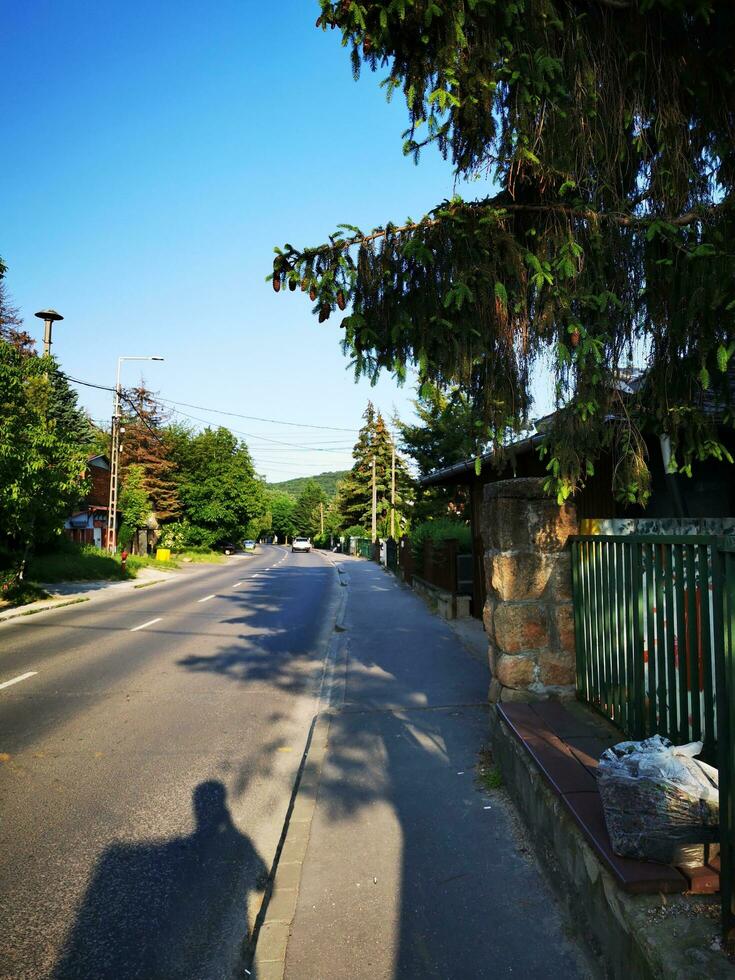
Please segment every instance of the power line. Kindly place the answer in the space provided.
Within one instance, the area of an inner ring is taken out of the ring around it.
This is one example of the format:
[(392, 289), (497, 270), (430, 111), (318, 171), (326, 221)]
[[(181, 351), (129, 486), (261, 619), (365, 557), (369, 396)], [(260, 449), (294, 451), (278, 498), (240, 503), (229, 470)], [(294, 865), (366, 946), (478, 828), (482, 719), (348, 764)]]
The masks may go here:
[[(360, 430), (352, 428), (303, 423), (259, 417), (176, 401), (157, 395), (157, 400), (171, 405), (185, 407), (220, 415), (264, 422), (274, 424), (321, 430), (355, 433)], [(100, 390), (114, 392), (114, 387), (97, 384), (79, 379), (60, 371), (59, 374), (67, 380), (73, 383)], [(210, 425), (209, 420), (199, 419), (181, 412), (179, 414)], [(240, 433), (247, 435), (251, 438), (264, 438), (251, 433)], [(283, 445), (292, 445), (287, 443)]]
[(159, 400), (170, 404), (221, 415), (264, 422), (274, 424), (291, 426), (304, 428), (355, 433), (359, 430), (353, 428), (339, 427), (325, 425), (311, 424), (260, 417), (253, 416), (207, 407), (175, 401), (171, 399), (160, 397)]
[[(231, 431), (237, 434), (245, 436), (250, 439), (255, 438), (275, 445), (279, 445), (297, 449), (303, 448), (299, 444), (295, 444), (279, 440), (272, 439), (233, 428)], [(179, 409), (173, 409), (174, 414), (186, 418), (203, 423), (207, 425), (211, 425), (211, 420), (202, 419), (180, 411)], [(310, 451), (329, 453), (343, 453), (343, 450), (323, 448), (314, 448)]]

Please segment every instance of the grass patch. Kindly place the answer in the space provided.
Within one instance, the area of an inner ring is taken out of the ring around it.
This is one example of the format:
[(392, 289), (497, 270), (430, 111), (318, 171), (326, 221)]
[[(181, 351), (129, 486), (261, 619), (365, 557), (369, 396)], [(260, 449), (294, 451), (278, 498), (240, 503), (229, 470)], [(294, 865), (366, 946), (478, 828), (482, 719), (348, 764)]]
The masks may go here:
[(24, 581), (11, 590), (8, 590), (0, 599), (0, 611), (6, 610), (25, 605), (40, 600), (49, 598), (49, 593), (33, 583)]
[(498, 789), (503, 786), (503, 780), (501, 771), (495, 762), (490, 748), (485, 747), (479, 754), (476, 777), (477, 781), (485, 790), (490, 791)]
[(28, 566), (28, 576), (32, 581), (50, 583), (76, 581), (118, 580), (135, 577), (135, 572), (130, 567), (124, 572), (121, 566), (119, 556), (112, 556), (105, 552), (92, 546), (72, 546), (66, 544), (57, 550), (33, 556)]
[(90, 545), (81, 545), (65, 540), (59, 540), (53, 549), (34, 555), (29, 562), (24, 595), (31, 595), (34, 588), (37, 593), (31, 598), (23, 598), (22, 602), (13, 601), (13, 605), (26, 603), (36, 598), (43, 598), (47, 595), (34, 584), (40, 582), (49, 583), (103, 581), (116, 581), (136, 578), (141, 569), (146, 568), (173, 570), (180, 568), (182, 562), (219, 564), (225, 561), (224, 556), (215, 551), (195, 549), (175, 554), (168, 561), (158, 561), (155, 556), (129, 555), (123, 570), (119, 553), (112, 555), (103, 550)]
[(205, 563), (220, 564), (225, 561), (225, 556), (219, 552), (211, 551), (202, 551), (198, 550), (189, 550), (175, 554), (174, 557), (177, 561), (184, 561), (194, 563)]

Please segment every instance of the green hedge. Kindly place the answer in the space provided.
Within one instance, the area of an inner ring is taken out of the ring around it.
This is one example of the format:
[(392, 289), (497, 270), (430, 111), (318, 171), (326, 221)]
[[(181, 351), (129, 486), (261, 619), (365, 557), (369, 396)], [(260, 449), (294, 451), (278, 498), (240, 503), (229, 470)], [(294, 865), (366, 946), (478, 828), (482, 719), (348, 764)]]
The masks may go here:
[(456, 540), (458, 544), (458, 553), (463, 554), (469, 554), (472, 550), (472, 538), (470, 526), (458, 520), (447, 518), (439, 518), (416, 525), (411, 531), (410, 542), (415, 558), (420, 559), (423, 553), (424, 542), (429, 540), (436, 546), (447, 540)]

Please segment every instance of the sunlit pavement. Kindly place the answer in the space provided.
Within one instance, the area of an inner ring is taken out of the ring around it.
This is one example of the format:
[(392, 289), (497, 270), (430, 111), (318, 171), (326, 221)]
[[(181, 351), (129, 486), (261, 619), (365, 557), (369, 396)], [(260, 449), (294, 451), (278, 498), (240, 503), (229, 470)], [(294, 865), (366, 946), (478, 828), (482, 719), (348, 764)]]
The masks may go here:
[(479, 753), (486, 744), (488, 672), (459, 642), (455, 633), (411, 593), (373, 563), (347, 560), (343, 563), (349, 579), (346, 625), (337, 672), (344, 682), (336, 691), (329, 731), (329, 739), (288, 947), (285, 974), (288, 980), (345, 980), (349, 978), (470, 980), (503, 977), (538, 978), (586, 976), (587, 964), (534, 860), (503, 790), (488, 791), (477, 782)]

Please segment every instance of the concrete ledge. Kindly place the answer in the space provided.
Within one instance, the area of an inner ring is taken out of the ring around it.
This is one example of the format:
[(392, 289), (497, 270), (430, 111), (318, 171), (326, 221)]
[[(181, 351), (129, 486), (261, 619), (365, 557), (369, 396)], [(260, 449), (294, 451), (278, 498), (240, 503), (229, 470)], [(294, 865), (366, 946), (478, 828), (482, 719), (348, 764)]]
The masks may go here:
[(713, 897), (630, 895), (621, 891), (585, 840), (561, 801), (515, 737), (500, 718), (495, 708), (491, 707), (490, 726), (492, 749), (509, 791), (534, 841), (539, 859), (545, 866), (554, 887), (603, 965), (605, 976), (619, 980), (683, 980), (697, 975), (714, 979), (735, 977), (735, 968), (721, 951), (719, 901)]
[(470, 596), (453, 595), (453, 594), (436, 586), (417, 575), (412, 575), (412, 587), (415, 592), (436, 605), (436, 611), (443, 618), (447, 620), (470, 618)]

